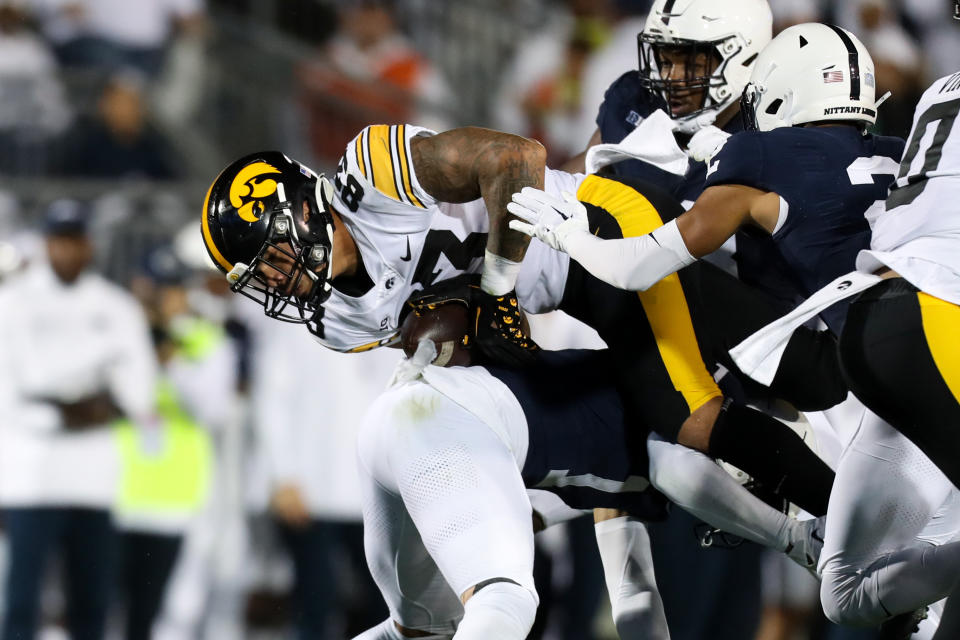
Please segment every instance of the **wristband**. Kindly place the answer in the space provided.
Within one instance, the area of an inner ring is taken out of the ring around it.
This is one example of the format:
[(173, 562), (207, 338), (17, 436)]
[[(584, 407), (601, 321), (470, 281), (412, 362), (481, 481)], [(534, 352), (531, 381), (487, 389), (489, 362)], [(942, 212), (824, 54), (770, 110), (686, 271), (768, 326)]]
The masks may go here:
[(480, 286), (483, 291), (494, 296), (501, 296), (513, 290), (515, 286), (521, 266), (521, 262), (514, 262), (485, 250), (483, 271), (481, 277)]

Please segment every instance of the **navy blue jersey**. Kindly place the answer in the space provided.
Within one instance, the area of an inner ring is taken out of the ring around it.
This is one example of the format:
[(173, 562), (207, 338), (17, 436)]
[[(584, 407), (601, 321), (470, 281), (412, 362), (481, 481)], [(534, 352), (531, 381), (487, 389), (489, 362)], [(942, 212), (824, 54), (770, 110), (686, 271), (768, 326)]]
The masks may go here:
[[(776, 193), (788, 204), (787, 215), (773, 235), (773, 241), (790, 270), (790, 276), (806, 297), (839, 276), (854, 270), (857, 252), (870, 246), (870, 228), (864, 214), (876, 201), (885, 201), (888, 187), (893, 180), (904, 146), (902, 139), (882, 136), (863, 135), (852, 126), (780, 128), (767, 132), (746, 132), (732, 137), (713, 159), (706, 185), (738, 184)], [(830, 329), (839, 336), (847, 305), (837, 304), (821, 314)]]
[(579, 350), (543, 351), (536, 365), (520, 370), (493, 365), (484, 366), (509, 387), (523, 408), (528, 423), (529, 447), (522, 473), (526, 487), (544, 489), (555, 493), (573, 508), (619, 508), (646, 520), (656, 520), (665, 517), (665, 499), (648, 484), (647, 429), (627, 428), (624, 409), (614, 385), (615, 368), (607, 351)]
[[(787, 269), (770, 237), (738, 233), (736, 253), (733, 257), (737, 265), (740, 279), (766, 293), (786, 310), (801, 300), (803, 296), (786, 275)], [(639, 72), (629, 70), (607, 89), (596, 120), (603, 143), (618, 143), (631, 132), (641, 120), (657, 109), (667, 110), (662, 98), (641, 86)], [(603, 169), (617, 176), (638, 178), (657, 184), (686, 206), (695, 201), (705, 188), (707, 167), (705, 163), (691, 160), (685, 176), (678, 176), (638, 160), (625, 160)], [(726, 132), (733, 134), (743, 131), (741, 117), (735, 116), (723, 127)], [(754, 268), (763, 264), (763, 269)]]
[[(639, 72), (634, 70), (626, 73), (616, 80), (607, 90), (596, 120), (603, 143), (618, 143), (636, 128), (637, 124), (656, 110), (666, 110), (666, 105), (662, 98), (641, 86)], [(678, 176), (638, 160), (627, 160), (611, 165), (608, 169), (613, 175), (639, 178), (655, 183), (680, 201), (694, 201), (702, 193), (706, 170), (704, 163), (692, 161), (685, 176)], [(741, 130), (739, 118), (734, 118), (729, 125), (731, 133)]]

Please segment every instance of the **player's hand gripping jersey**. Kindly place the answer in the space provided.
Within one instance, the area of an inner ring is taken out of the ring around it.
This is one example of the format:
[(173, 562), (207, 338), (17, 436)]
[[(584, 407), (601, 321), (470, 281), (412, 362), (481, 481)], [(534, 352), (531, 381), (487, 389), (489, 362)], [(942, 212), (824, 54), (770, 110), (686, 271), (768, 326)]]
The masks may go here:
[[(439, 202), (420, 186), (408, 146), (414, 136), (435, 134), (431, 130), (409, 125), (375, 125), (366, 128), (348, 145), (335, 174), (333, 204), (358, 247), (371, 286), (355, 297), (334, 288), (314, 329), (321, 344), (339, 351), (360, 351), (397, 341), (402, 310), (411, 293), (464, 273), (479, 273), (482, 269), (489, 222), (483, 199), (461, 204)], [(562, 295), (569, 258), (545, 247), (530, 245), (516, 287), (522, 307), (533, 312), (557, 306)], [(582, 176), (546, 170), (545, 189), (556, 194), (563, 190), (575, 192)]]

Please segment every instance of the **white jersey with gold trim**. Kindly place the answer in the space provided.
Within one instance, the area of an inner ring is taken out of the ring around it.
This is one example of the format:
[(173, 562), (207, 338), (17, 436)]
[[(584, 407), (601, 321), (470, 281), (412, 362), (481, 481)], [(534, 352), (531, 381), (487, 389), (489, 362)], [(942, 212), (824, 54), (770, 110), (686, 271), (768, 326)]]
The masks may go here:
[[(414, 136), (436, 134), (427, 129), (410, 125), (373, 125), (362, 130), (346, 147), (334, 180), (335, 193), (333, 206), (358, 246), (363, 264), (373, 286), (359, 297), (348, 296), (334, 288), (317, 324), (317, 339), (325, 346), (340, 351), (360, 351), (397, 342), (402, 306), (413, 292), (464, 273), (481, 272), (489, 223), (483, 199), (461, 204), (437, 202), (417, 181), (408, 144)], [(568, 255), (551, 250), (542, 243), (532, 242), (525, 257), (516, 288), (522, 307), (533, 313), (554, 309), (560, 304), (569, 264)], [(584, 175), (546, 170), (545, 188), (554, 194), (564, 190), (575, 193)]]
[(926, 293), (960, 305), (960, 122), (960, 72), (936, 80), (923, 95), (916, 108), (912, 130), (904, 153), (896, 183), (892, 186), (884, 207), (879, 208), (875, 216), (868, 215), (872, 230), (871, 250), (859, 252), (857, 270), (872, 271), (886, 265)]

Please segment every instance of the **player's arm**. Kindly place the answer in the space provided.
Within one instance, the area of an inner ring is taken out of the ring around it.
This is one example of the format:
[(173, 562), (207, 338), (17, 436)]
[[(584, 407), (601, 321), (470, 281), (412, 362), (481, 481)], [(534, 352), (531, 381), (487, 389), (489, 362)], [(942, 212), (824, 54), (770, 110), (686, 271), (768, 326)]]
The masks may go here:
[[(555, 248), (566, 252), (594, 276), (618, 288), (629, 290), (645, 290), (660, 280), (718, 248), (744, 224), (757, 223), (772, 232), (779, 214), (779, 198), (776, 194), (741, 185), (719, 185), (706, 189), (691, 209), (674, 220), (642, 236), (620, 239), (601, 239), (589, 233), (586, 223), (586, 211), (580, 203), (571, 198), (561, 203), (547, 194), (528, 192), (515, 195), (511, 212), (528, 222), (511, 224), (514, 228), (535, 235)], [(566, 219), (555, 226), (543, 221), (550, 207)]]
[(688, 252), (697, 259), (716, 250), (744, 224), (755, 224), (772, 233), (779, 217), (780, 199), (776, 193), (766, 192), (750, 186), (728, 184), (708, 187), (690, 209), (676, 219), (676, 224)]
[(538, 142), (518, 136), (476, 127), (466, 127), (411, 141), (411, 157), (420, 185), (437, 200), (448, 202), (467, 202), (480, 197), (484, 199), (490, 222), (480, 288), (472, 302), (476, 343), (487, 356), (499, 362), (519, 366), (529, 363), (538, 348), (524, 328), (515, 289), (521, 261), (529, 244), (529, 237), (509, 228), (507, 207), (513, 193), (527, 187), (543, 189), (546, 151)]
[(508, 260), (520, 262), (529, 243), (529, 237), (511, 230), (507, 226), (508, 213), (506, 207), (513, 193), (527, 186), (543, 188), (546, 153), (542, 145), (534, 140), (479, 127), (464, 127), (425, 137), (411, 139), (411, 154), (418, 181), (425, 190), (439, 201), (450, 202), (466, 202), (483, 197), (490, 219), (490, 230), (487, 245), (489, 251)]

